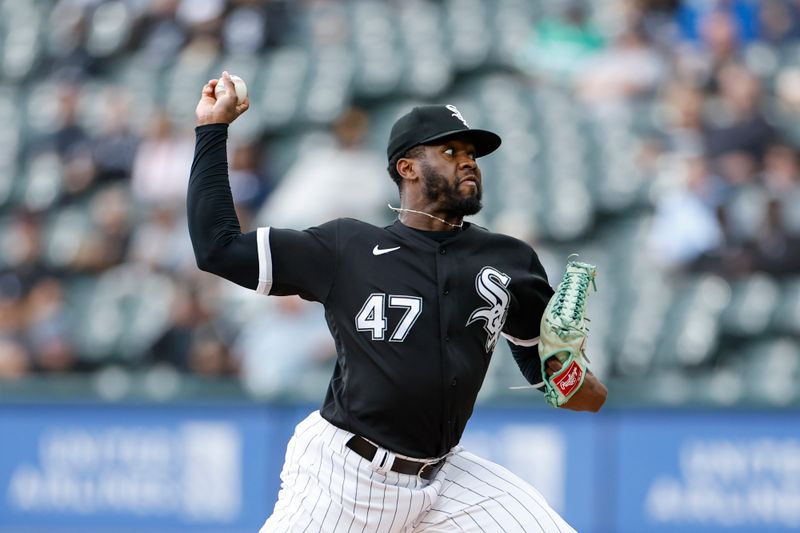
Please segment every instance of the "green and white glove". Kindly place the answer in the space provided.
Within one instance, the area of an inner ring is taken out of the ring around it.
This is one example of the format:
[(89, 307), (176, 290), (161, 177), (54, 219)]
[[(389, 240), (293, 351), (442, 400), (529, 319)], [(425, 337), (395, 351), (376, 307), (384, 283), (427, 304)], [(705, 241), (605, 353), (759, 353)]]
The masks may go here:
[[(542, 368), (542, 375), (545, 386), (545, 398), (548, 404), (554, 407), (561, 407), (578, 391), (584, 381), (589, 362), (584, 350), (588, 332), (585, 315), (590, 283), (596, 291), (595, 281), (596, 266), (576, 261), (569, 261), (563, 278), (546, 308), (540, 324), (540, 337), (538, 347)], [(562, 368), (548, 377), (546, 362), (554, 356), (562, 363)]]

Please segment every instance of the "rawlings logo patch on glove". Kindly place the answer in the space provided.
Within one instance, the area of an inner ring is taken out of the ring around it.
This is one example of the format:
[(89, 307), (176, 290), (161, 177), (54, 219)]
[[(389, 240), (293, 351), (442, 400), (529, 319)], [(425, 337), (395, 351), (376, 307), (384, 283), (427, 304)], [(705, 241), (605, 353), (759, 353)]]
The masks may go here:
[[(585, 317), (588, 294), (590, 284), (596, 289), (594, 282), (596, 267), (582, 262), (569, 261), (563, 278), (546, 308), (540, 324), (540, 338), (538, 346), (545, 388), (545, 399), (552, 407), (559, 407), (565, 404), (579, 389), (583, 383), (587, 370), (588, 359), (583, 351), (588, 332)], [(561, 368), (548, 377), (547, 372), (547, 361), (554, 357), (562, 363)]]

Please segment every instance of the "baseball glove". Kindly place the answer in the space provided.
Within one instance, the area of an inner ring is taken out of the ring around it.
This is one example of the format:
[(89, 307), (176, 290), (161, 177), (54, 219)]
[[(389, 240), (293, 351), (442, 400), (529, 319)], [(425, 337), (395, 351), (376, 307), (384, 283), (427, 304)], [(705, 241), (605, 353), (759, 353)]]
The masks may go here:
[[(590, 282), (595, 291), (595, 266), (575, 261), (569, 261), (563, 278), (546, 307), (540, 326), (540, 338), (538, 347), (542, 368), (542, 374), (545, 386), (545, 398), (548, 404), (554, 407), (561, 407), (581, 388), (586, 375), (588, 359), (584, 352), (584, 348), (588, 332), (585, 315)], [(554, 356), (562, 363), (562, 368), (548, 377), (546, 362)]]

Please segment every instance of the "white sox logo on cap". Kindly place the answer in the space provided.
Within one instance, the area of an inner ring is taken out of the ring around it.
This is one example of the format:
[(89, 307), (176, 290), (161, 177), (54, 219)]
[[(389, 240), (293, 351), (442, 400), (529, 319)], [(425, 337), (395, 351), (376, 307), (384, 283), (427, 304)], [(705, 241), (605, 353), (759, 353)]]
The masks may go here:
[(389, 162), (410, 148), (422, 144), (430, 145), (450, 138), (457, 137), (474, 144), (476, 158), (486, 155), (497, 149), (501, 143), (500, 137), (490, 131), (470, 128), (463, 116), (454, 104), (445, 105), (427, 105), (414, 107), (411, 111), (397, 119), (391, 130), (387, 147), (387, 157)]
[(449, 104), (444, 107), (449, 110), (453, 112), (452, 115), (458, 119), (468, 128), (470, 127), (469, 125), (463, 117), (460, 112), (456, 107), (455, 105)]
[(484, 328), (488, 335), (485, 347), (488, 354), (493, 350), (499, 338), (506, 319), (510, 297), (507, 287), (511, 277), (490, 266), (484, 266), (476, 277), (475, 283), (477, 292), (490, 306), (476, 309), (470, 316), (466, 325), (481, 319), (485, 321)]

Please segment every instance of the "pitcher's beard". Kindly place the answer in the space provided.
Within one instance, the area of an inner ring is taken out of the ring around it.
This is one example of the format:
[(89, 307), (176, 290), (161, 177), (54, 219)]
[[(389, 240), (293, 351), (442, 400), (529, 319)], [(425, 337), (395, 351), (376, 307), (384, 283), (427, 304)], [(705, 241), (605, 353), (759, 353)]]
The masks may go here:
[(429, 164), (422, 162), (422, 171), (425, 193), (427, 199), (438, 204), (439, 211), (449, 218), (453, 217), (460, 218), (478, 213), (482, 208), (482, 185), (476, 181), (476, 190), (474, 194), (467, 196), (462, 195), (458, 189), (458, 184), (453, 185), (441, 174), (436, 172)]

